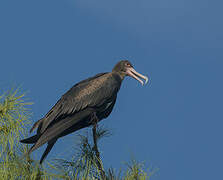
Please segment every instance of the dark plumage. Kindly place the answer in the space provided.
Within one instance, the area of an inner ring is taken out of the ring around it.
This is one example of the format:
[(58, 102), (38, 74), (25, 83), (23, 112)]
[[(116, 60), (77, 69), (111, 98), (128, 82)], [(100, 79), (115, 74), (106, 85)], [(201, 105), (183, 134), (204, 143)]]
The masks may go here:
[(140, 79), (138, 77), (148, 80), (146, 77), (136, 72), (133, 68), (130, 62), (126, 60), (122, 60), (113, 68), (112, 72), (106, 73), (100, 73), (95, 76), (82, 81), (73, 86), (69, 91), (64, 94), (61, 98), (45, 116), (34, 124), (30, 131), (31, 132), (37, 127), (37, 133), (33, 136), (26, 139), (21, 140), (22, 143), (30, 144), (34, 144), (29, 151), (30, 153), (44, 144), (48, 143), (47, 147), (41, 158), (40, 163), (42, 163), (45, 158), (50, 151), (57, 140), (59, 138), (66, 135), (78, 130), (89, 126), (95, 123), (92, 119), (92, 115), (96, 115), (96, 116), (99, 121), (109, 116), (113, 108), (116, 101), (117, 95), (124, 77), (128, 75), (133, 77), (138, 80), (143, 84), (143, 81)]

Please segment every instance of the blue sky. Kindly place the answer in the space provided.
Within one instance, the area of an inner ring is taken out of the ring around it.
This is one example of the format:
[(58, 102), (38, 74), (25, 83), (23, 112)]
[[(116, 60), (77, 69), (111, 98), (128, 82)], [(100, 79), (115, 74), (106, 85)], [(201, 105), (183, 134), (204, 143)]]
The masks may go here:
[[(28, 98), (34, 102), (32, 109), (34, 122), (42, 117), (62, 95), (74, 84), (81, 80), (100, 72), (110, 71), (119, 59), (129, 59), (134, 65), (136, 70), (151, 77), (151, 84), (143, 87), (134, 79), (126, 78), (119, 93), (118, 100), (112, 114), (101, 123), (111, 129), (113, 134), (112, 136), (103, 140), (100, 147), (104, 161), (106, 167), (114, 167), (118, 169), (123, 166), (122, 162), (128, 161), (133, 155), (137, 160), (146, 162), (146, 166), (150, 165), (161, 168), (153, 180), (222, 179), (223, 146), (222, 142), (223, 110), (223, 86), (222, 82), (223, 72), (223, 14), (221, 1), (199, 0), (139, 0), (115, 0), (111, 1), (101, 0), (62, 0), (40, 0), (36, 1), (24, 0), (1, 0), (0, 5), (0, 86), (2, 91), (14, 85), (22, 85), (23, 89), (28, 92)], [(69, 157), (73, 150), (75, 139), (74, 135), (70, 135), (58, 141), (47, 160), (59, 157)], [(33, 153), (36, 160), (41, 155), (43, 148)]]

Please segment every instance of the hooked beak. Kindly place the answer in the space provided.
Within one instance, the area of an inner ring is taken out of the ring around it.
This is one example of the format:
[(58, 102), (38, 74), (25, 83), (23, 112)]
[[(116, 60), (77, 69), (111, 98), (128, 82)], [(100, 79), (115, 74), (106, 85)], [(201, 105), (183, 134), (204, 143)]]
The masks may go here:
[(145, 81), (145, 85), (148, 81), (148, 77), (143, 75), (139, 73), (133, 68), (131, 67), (132, 68), (128, 68), (126, 71), (127, 75), (132, 77), (139, 81), (143, 86), (144, 84), (144, 83), (140, 78), (144, 79)]

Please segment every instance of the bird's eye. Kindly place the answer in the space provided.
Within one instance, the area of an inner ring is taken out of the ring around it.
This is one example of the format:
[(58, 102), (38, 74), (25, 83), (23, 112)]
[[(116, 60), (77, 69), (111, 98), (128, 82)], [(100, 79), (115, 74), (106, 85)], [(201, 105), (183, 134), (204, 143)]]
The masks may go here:
[(129, 67), (132, 66), (128, 63), (124, 64)]

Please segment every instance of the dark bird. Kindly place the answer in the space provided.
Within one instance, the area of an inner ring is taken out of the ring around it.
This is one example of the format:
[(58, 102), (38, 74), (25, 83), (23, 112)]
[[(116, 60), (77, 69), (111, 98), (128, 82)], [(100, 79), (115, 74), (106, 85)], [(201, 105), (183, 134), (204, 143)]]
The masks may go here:
[(95, 76), (82, 81), (73, 86), (70, 90), (66, 92), (45, 116), (34, 124), (30, 131), (30, 134), (37, 127), (37, 133), (33, 136), (26, 139), (21, 140), (20, 142), (28, 144), (34, 144), (30, 149), (28, 153), (32, 152), (44, 144), (48, 143), (47, 147), (41, 158), (40, 163), (42, 163), (58, 139), (59, 138), (67, 135), (78, 130), (89, 126), (109, 116), (113, 108), (116, 101), (117, 95), (123, 80), (126, 76), (130, 76), (136, 79), (143, 85), (144, 83), (140, 78), (144, 79), (146, 84), (149, 78), (135, 71), (131, 63), (126, 60), (122, 60), (116, 64), (112, 71), (113, 72), (102, 73), (95, 75)]

